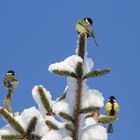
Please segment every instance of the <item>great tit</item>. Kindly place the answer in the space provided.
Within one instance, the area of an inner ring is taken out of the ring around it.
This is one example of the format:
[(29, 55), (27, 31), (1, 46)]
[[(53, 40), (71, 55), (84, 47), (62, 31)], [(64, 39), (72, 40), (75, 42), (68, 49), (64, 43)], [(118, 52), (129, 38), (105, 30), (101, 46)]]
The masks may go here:
[(6, 74), (3, 80), (3, 85), (10, 90), (12, 90), (17, 87), (19, 82), (16, 77), (15, 74), (16, 73), (12, 70), (9, 70)]
[[(117, 116), (120, 109), (119, 110), (119, 106), (117, 102), (116, 101), (115, 97), (114, 96), (110, 96), (110, 97), (107, 103), (106, 102), (105, 110), (105, 114), (108, 116)], [(113, 133), (113, 125), (111, 122), (108, 126), (108, 133)]]
[(92, 26), (93, 22), (91, 18), (82, 18), (84, 19), (80, 19), (76, 24), (76, 29), (79, 34), (85, 33), (87, 36), (88, 38), (89, 36), (93, 38), (96, 45), (98, 48), (98, 44), (97, 44), (93, 30), (93, 27)]

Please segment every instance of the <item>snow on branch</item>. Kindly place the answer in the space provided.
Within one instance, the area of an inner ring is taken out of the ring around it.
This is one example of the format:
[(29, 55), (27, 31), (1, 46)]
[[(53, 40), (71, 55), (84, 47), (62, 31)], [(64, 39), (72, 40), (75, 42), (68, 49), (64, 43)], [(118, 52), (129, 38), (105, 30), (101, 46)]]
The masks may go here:
[(11, 127), (21, 134), (25, 133), (25, 131), (23, 127), (22, 127), (18, 121), (16, 121), (14, 117), (7, 111), (2, 108), (0, 109), (0, 113), (10, 125)]
[(13, 117), (7, 112), (3, 110), (1, 110), (1, 113), (6, 120), (8, 121), (9, 125), (6, 126), (0, 129), (0, 136), (7, 137), (36, 137), (40, 138), (41, 136), (45, 135), (48, 130), (48, 128), (45, 123), (44, 119), (42, 115), (35, 107), (30, 107), (32, 108), (26, 109), (20, 114), (20, 113)]
[(73, 140), (71, 136), (69, 136), (69, 135), (66, 131), (62, 130), (56, 130), (58, 131), (54, 130), (51, 130), (50, 132), (43, 136), (41, 140)]
[(73, 55), (67, 58), (63, 61), (58, 63), (52, 64), (49, 66), (49, 71), (53, 73), (61, 75), (68, 76), (76, 78), (76, 71), (77, 63), (81, 63), (83, 62), (82, 58), (76, 55)]
[(32, 94), (33, 98), (38, 105), (38, 107), (42, 113), (42, 114), (46, 115), (46, 113), (51, 112), (52, 112), (52, 105), (53, 103), (52, 98), (50, 92), (45, 89), (42, 85), (36, 85), (32, 90)]
[(55, 114), (59, 115), (60, 112), (65, 112), (66, 114), (70, 114), (70, 110), (69, 105), (67, 102), (63, 101), (59, 101), (53, 104), (53, 108), (52, 109)]
[(105, 128), (103, 126), (99, 125), (94, 125), (92, 126), (93, 125), (86, 127), (88, 128), (83, 129), (83, 131), (81, 133), (81, 139), (79, 140), (107, 140), (107, 132)]
[(83, 94), (82, 105), (82, 109), (91, 107), (100, 108), (104, 106), (104, 96), (103, 98), (102, 93), (95, 89), (89, 89), (85, 90)]

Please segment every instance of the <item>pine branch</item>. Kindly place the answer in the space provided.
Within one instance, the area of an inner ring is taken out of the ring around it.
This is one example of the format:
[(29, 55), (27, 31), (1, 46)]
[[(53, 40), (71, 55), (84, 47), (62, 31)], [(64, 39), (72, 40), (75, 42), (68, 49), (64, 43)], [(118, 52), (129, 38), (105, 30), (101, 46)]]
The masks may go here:
[(77, 78), (76, 74), (72, 72), (64, 70), (56, 70), (58, 69), (51, 71), (55, 74), (56, 74), (68, 77), (69, 76), (70, 77)]
[(43, 105), (47, 112), (52, 112), (52, 110), (50, 106), (50, 104), (47, 98), (46, 97), (42, 87), (38, 87), (38, 90), (41, 101)]
[(83, 67), (82, 69), (83, 63), (79, 62), (78, 62), (76, 70), (77, 78), (81, 78), (83, 74)]
[(29, 137), (24, 136), (26, 137), (24, 137), (20, 135), (2, 135), (1, 138), (3, 140), (41, 140), (41, 136), (40, 136), (33, 134)]
[(59, 115), (63, 118), (72, 122), (73, 122), (73, 120), (72, 116), (69, 115), (69, 114), (62, 112), (60, 112)]
[[(80, 63), (80, 61), (77, 65), (76, 71), (77, 79), (77, 87), (76, 96), (75, 94), (76, 98), (75, 105), (73, 115), (73, 124), (75, 129), (72, 132), (72, 134), (73, 140), (78, 140), (79, 132), (79, 124), (80, 118), (81, 102), (82, 96), (83, 82), (83, 78), (82, 80), (83, 74), (83, 63)], [(85, 46), (86, 38), (87, 38), (86, 34), (80, 34), (79, 38), (78, 51), (78, 56), (80, 56), (83, 60), (84, 62), (85, 50)]]
[(73, 122), (75, 129), (73, 132), (73, 140), (78, 140), (79, 130), (79, 125), (80, 117), (81, 103), (82, 94), (83, 82), (81, 79), (77, 80), (77, 88), (78, 86), (77, 91), (75, 97), (76, 95), (76, 102), (74, 112), (73, 119), (75, 120)]
[(11, 126), (11, 127), (21, 134), (21, 135), (25, 134), (25, 132), (23, 128), (11, 115), (2, 108), (0, 108), (0, 113), (7, 121)]
[(21, 140), (21, 135), (2, 135), (1, 138), (3, 140)]
[(12, 97), (14, 93), (13, 89), (8, 89), (8, 93), (5, 99), (5, 108), (6, 108), (8, 112), (12, 113), (12, 109), (10, 103)]
[(59, 130), (59, 127), (52, 122), (48, 120), (45, 121), (47, 122), (45, 122), (47, 126), (51, 129), (55, 130)]
[(80, 34), (79, 37), (79, 42), (78, 47), (79, 45), (78, 50), (78, 56), (79, 56), (83, 59), (84, 59), (85, 51), (86, 38), (87, 38), (85, 34)]
[(102, 70), (98, 70), (92, 71), (84, 75), (83, 78), (84, 79), (95, 77), (104, 75), (109, 73), (110, 71), (110, 69), (100, 69)]
[(65, 124), (65, 128), (69, 131), (75, 131), (75, 127), (71, 124)]
[(91, 114), (88, 114), (84, 117), (87, 118), (93, 117), (93, 113), (89, 113)]
[(37, 117), (33, 117), (30, 121), (27, 128), (27, 134), (29, 137), (34, 130), (35, 132), (35, 129), (37, 121)]
[(98, 110), (101, 108), (92, 106), (90, 107), (89, 107), (81, 109), (80, 113), (82, 114), (83, 113), (88, 113), (96, 111), (100, 111)]
[(101, 116), (103, 117), (99, 117), (99, 122), (105, 124), (111, 123), (117, 119), (119, 117), (115, 116)]

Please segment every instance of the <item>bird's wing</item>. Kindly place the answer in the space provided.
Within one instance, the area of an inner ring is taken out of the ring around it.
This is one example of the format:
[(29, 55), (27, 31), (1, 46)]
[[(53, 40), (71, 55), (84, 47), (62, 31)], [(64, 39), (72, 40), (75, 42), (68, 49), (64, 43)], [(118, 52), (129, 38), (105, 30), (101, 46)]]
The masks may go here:
[(92, 27), (90, 24), (79, 22), (80, 25), (84, 27), (91, 36), (94, 35)]
[(97, 47), (99, 47), (97, 41), (96, 41), (94, 33), (91, 25), (89, 24), (79, 22), (79, 24), (85, 28), (89, 34), (93, 39)]
[(119, 106), (117, 102), (115, 102), (114, 105), (114, 109), (116, 112), (117, 113), (118, 113), (120, 109), (119, 110)]
[(105, 107), (105, 113), (106, 115), (110, 115), (110, 111), (112, 107), (112, 104), (109, 102), (108, 101)]

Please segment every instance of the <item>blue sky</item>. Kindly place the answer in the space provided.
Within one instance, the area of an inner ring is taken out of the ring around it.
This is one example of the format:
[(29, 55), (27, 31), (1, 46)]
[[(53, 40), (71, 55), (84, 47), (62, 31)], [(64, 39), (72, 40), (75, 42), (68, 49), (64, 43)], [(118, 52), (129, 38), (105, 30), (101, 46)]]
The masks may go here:
[[(14, 69), (20, 82), (19, 86), (15, 91), (15, 95), (13, 98), (11, 103), (14, 111), (21, 111), (25, 108), (36, 105), (32, 98), (31, 91), (35, 84), (42, 84), (49, 90), (50, 90), (54, 99), (63, 93), (66, 83), (66, 78), (61, 77), (50, 73), (48, 70), (48, 66), (52, 63), (63, 60), (65, 58), (75, 53), (75, 50), (77, 38), (77, 34), (75, 30), (75, 24), (78, 19), (85, 17), (91, 17), (94, 21), (95, 35), (100, 47), (99, 50), (94, 44), (92, 39), (88, 39), (87, 46), (88, 44), (88, 56), (94, 60), (95, 64), (95, 69), (100, 68), (108, 67), (112, 70), (110, 74), (105, 76), (94, 79), (90, 79), (88, 82), (89, 87), (98, 89), (102, 92), (106, 100), (107, 100), (110, 95), (114, 95), (117, 99), (120, 105), (121, 110), (118, 121), (114, 125), (115, 132), (109, 136), (109, 140), (127, 139), (128, 140), (136, 139), (139, 132), (139, 127), (137, 118), (140, 114), (139, 108), (139, 100), (140, 96), (139, 89), (139, 85), (140, 81), (139, 76), (140, 67), (139, 63), (140, 57), (139, 52), (140, 54), (140, 27), (139, 29), (140, 21), (140, 15), (139, 17), (140, 10), (139, 6), (140, 4), (139, 0), (116, 0), (118, 1), (110, 0), (106, 1), (92, 0), (80, 1), (82, 0), (73, 0), (69, 1), (63, 0), (59, 1), (51, 0), (44, 0), (40, 1), (34, 0), (27, 1), (27, 0), (22, 1), (16, 0), (8, 1), (0, 1), (0, 84), (6, 72), (10, 69)], [(0, 106), (3, 106), (3, 101), (7, 91), (1, 84), (0, 87)], [(0, 128), (5, 124), (0, 116)]]

